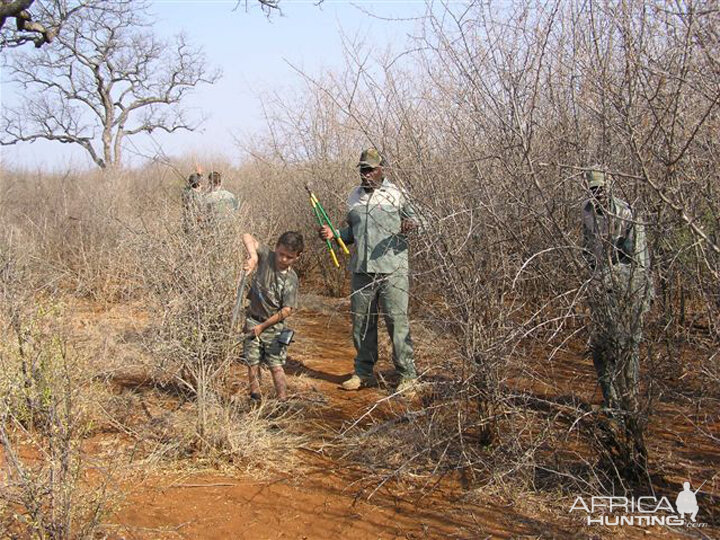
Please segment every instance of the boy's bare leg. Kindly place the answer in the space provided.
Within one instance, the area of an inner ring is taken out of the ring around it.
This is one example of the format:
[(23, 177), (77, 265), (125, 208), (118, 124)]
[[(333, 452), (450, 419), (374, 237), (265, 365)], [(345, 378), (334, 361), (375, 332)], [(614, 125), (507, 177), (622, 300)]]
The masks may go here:
[(287, 388), (285, 374), (282, 366), (275, 366), (271, 368), (271, 372), (277, 397), (279, 400), (283, 401), (287, 399)]
[(259, 398), (260, 394), (260, 381), (259, 377), (260, 371), (260, 365), (255, 365), (253, 366), (248, 366), (248, 375), (249, 389), (251, 398)]

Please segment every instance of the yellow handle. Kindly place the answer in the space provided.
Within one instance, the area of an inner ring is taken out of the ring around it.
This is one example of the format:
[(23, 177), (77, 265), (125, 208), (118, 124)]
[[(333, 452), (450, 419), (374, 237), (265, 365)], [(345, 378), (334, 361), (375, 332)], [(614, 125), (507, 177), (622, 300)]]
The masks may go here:
[[(344, 242), (338, 233), (331, 224), (328, 218), (328, 223), (327, 223), (330, 227), (337, 242), (340, 246), (345, 254), (348, 255), (350, 254), (349, 250)], [(313, 207), (317, 207), (322, 208), (317, 198), (314, 193), (310, 193), (310, 196)]]
[(349, 255), (350, 253), (346, 245), (340, 236), (337, 236), (336, 239), (338, 243), (341, 247), (346, 255)]

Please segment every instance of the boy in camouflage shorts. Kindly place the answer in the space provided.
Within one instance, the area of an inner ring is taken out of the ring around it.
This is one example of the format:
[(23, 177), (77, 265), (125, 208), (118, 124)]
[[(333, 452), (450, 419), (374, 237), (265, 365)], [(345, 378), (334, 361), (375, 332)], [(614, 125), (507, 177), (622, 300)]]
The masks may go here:
[(244, 343), (244, 358), (248, 368), (250, 398), (257, 401), (261, 398), (259, 381), (260, 363), (265, 363), (271, 371), (277, 396), (281, 400), (287, 399), (286, 381), (283, 367), (286, 358), (287, 346), (281, 342), (281, 334), (285, 327), (284, 321), (289, 317), (297, 306), (299, 283), (296, 273), (291, 268), (304, 249), (303, 237), (299, 232), (287, 231), (280, 236), (273, 252), (268, 246), (261, 244), (250, 234), (244, 234), (242, 238), (248, 253), (248, 258), (245, 264), (245, 271), (249, 273), (255, 271), (248, 294), (250, 302), (245, 329), (248, 334)]

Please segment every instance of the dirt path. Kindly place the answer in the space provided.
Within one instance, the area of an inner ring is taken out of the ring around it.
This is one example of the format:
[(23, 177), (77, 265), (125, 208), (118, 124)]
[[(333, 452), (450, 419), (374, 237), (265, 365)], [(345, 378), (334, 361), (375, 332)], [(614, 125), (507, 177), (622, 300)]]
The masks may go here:
[[(131, 538), (350, 538), (475, 538), (479, 536), (514, 537), (518, 534), (538, 534), (544, 526), (529, 519), (520, 520), (500, 505), (479, 506), (466, 503), (454, 502), (441, 489), (422, 501), (396, 493), (379, 495), (369, 502), (359, 496), (360, 473), (313, 452), (307, 452), (301, 473), (275, 474), (270, 480), (256, 481), (242, 476), (199, 473), (193, 475), (151, 476), (129, 490), (123, 508), (114, 518), (112, 527), (120, 537)], [(348, 427), (365, 410), (378, 400), (388, 396), (388, 389), (371, 389), (358, 392), (344, 392), (339, 385), (351, 370), (354, 353), (349, 334), (350, 323), (346, 316), (304, 308), (298, 313), (293, 324), (297, 331), (297, 341), (292, 347), (287, 367), (290, 391), (297, 385), (327, 400), (322, 407), (311, 407), (306, 418), (314, 439), (330, 439)]]
[[(343, 305), (325, 306), (326, 300), (307, 301), (292, 323), (297, 332), (297, 342), (291, 347), (287, 367), (290, 391), (308, 401), (301, 414), (302, 429), (312, 443), (296, 452), (301, 464), (284, 472), (275, 470), (261, 480), (238, 472), (144, 473), (121, 487), (125, 498), (120, 509), (111, 519), (107, 530), (112, 537), (139, 539), (172, 538), (351, 538), (511, 538), (524, 537), (587, 538), (610, 533), (584, 529), (556, 507), (549, 507), (547, 498), (524, 496), (524, 501), (463, 491), (459, 478), (448, 477), (436, 490), (422, 496), (399, 485), (381, 490), (368, 501), (368, 471), (318, 449), (338, 439), (361, 415), (381, 399), (382, 405), (358, 423), (362, 427), (409, 407), (400, 399), (388, 400), (388, 387), (347, 393), (338, 386), (352, 369), (354, 352), (350, 337), (350, 322)], [(541, 378), (556, 381), (560, 387), (584, 394), (580, 398), (593, 403), (598, 397), (592, 367), (579, 351), (567, 350), (567, 357), (552, 365), (538, 364), (537, 370), (552, 370)], [(122, 310), (111, 317), (119, 330), (133, 316)], [(623, 529), (622, 538), (645, 537), (648, 533), (639, 529)], [(711, 463), (719, 463), (716, 449), (695, 446), (694, 451), (705, 450)], [(676, 537), (672, 531), (653, 528), (653, 537)], [(379, 365), (386, 376), (393, 372), (386, 359)], [(668, 409), (665, 430), (676, 431)], [(553, 393), (551, 387), (534, 389), (540, 394)], [(243, 370), (236, 370), (235, 379), (244, 381)], [(388, 356), (387, 343), (381, 345), (383, 359)], [(272, 392), (266, 379), (265, 385), (271, 398)]]

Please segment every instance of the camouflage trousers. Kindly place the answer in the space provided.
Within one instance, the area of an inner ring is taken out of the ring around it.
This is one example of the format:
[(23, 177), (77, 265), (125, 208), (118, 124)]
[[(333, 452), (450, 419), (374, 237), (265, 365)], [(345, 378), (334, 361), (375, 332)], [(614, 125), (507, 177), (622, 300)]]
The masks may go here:
[[(280, 334), (285, 327), (283, 323), (278, 323), (262, 332), (258, 337), (250, 336), (245, 339), (244, 344), (244, 361), (249, 367), (263, 363), (269, 367), (284, 366), (287, 355), (287, 346), (279, 342), (279, 338)], [(247, 317), (246, 328), (248, 330), (261, 323), (249, 317)]]
[(378, 322), (379, 308), (383, 312), (386, 326), (392, 342), (392, 359), (398, 373), (402, 379), (412, 379), (417, 377), (413, 356), (413, 348), (410, 333), (408, 313), (409, 295), (409, 278), (407, 273), (373, 274), (353, 273), (351, 283), (352, 288), (351, 305), (353, 324), (353, 340), (356, 351), (355, 366), (355, 373), (362, 378), (369, 378), (373, 376), (373, 369), (378, 357)]
[(598, 274), (592, 281), (590, 293), (590, 303), (592, 323), (590, 345), (594, 364), (606, 406), (613, 409), (619, 409), (630, 412), (638, 412), (640, 344), (642, 340), (644, 317), (649, 307), (653, 295), (652, 284), (645, 271), (630, 265), (618, 264)]

